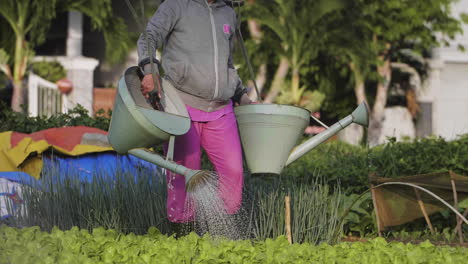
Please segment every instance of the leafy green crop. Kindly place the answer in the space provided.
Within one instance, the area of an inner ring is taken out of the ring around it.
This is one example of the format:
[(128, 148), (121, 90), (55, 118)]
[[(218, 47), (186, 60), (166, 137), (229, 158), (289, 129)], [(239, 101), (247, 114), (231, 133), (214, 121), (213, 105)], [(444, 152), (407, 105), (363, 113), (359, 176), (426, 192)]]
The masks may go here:
[(365, 242), (343, 243), (332, 246), (325, 243), (315, 246), (306, 243), (289, 245), (284, 236), (259, 242), (214, 239), (207, 235), (200, 237), (193, 233), (181, 238), (177, 239), (163, 235), (155, 228), (149, 228), (147, 235), (137, 236), (133, 234), (123, 235), (113, 230), (106, 230), (102, 228), (97, 228), (90, 232), (75, 227), (68, 231), (62, 231), (56, 228), (50, 233), (40, 231), (37, 227), (18, 229), (5, 226), (0, 226), (0, 263), (159, 263), (293, 263), (424, 263), (464, 263), (468, 255), (468, 249), (460, 247), (436, 246), (427, 241), (417, 245), (395, 242), (387, 243), (382, 237)]
[[(110, 123), (110, 119), (104, 115), (106, 113), (102, 109), (96, 112), (94, 117), (89, 116), (88, 110), (79, 104), (72, 109), (69, 109), (67, 113), (62, 113), (54, 115), (50, 117), (43, 116), (33, 117), (29, 117), (27, 114), (14, 111), (4, 103), (0, 102), (0, 132), (9, 131), (13, 131), (25, 133), (31, 133), (50, 128), (70, 126), (85, 126), (98, 128), (107, 131)], [(111, 116), (110, 110), (106, 115)]]

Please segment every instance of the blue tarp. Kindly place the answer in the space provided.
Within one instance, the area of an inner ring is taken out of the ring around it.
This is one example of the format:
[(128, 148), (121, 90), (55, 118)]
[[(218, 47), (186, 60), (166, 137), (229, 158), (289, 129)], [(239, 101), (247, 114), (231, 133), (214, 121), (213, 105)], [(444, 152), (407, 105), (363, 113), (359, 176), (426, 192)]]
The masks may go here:
[[(157, 166), (153, 164), (129, 155), (121, 155), (111, 152), (103, 152), (101, 153), (95, 153), (74, 157), (67, 156), (47, 155), (43, 155), (43, 172), (49, 170), (58, 170), (59, 174), (67, 175), (68, 172), (73, 171), (73, 175), (79, 175), (79, 177), (82, 182), (91, 182), (94, 173), (104, 173), (109, 176), (115, 175), (116, 171), (138, 175), (139, 172), (144, 171), (152, 172), (156, 173)], [(11, 181), (26, 184), (36, 181), (34, 178), (23, 172), (0, 172), (0, 178), (4, 178)]]
[[(46, 174), (51, 171), (54, 176), (52, 180), (57, 180), (57, 178), (64, 178), (70, 175), (74, 178), (78, 176), (81, 183), (89, 183), (98, 175), (104, 176), (106, 180), (113, 181), (116, 177), (117, 173), (134, 175), (135, 179), (143, 173), (150, 175), (157, 172), (157, 166), (153, 164), (129, 155), (121, 155), (111, 152), (102, 152), (100, 153), (93, 153), (75, 157), (51, 155), (43, 155), (43, 168), (42, 172)], [(4, 220), (10, 217), (7, 204), (12, 203), (14, 212), (23, 202), (20, 189), (22, 185), (28, 185), (38, 189), (47, 188), (47, 183), (37, 179), (23, 172), (0, 172), (0, 220)], [(147, 179), (150, 185), (151, 180)]]

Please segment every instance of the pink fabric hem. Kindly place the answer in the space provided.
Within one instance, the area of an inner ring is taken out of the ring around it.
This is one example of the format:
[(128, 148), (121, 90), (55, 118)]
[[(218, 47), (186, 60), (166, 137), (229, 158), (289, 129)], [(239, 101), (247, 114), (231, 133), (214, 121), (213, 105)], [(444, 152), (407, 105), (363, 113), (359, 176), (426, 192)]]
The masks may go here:
[(201, 122), (207, 122), (214, 121), (220, 118), (225, 115), (233, 112), (233, 105), (231, 99), (228, 104), (224, 107), (218, 110), (211, 112), (206, 112), (192, 107), (188, 105), (186, 105), (189, 115), (192, 121)]

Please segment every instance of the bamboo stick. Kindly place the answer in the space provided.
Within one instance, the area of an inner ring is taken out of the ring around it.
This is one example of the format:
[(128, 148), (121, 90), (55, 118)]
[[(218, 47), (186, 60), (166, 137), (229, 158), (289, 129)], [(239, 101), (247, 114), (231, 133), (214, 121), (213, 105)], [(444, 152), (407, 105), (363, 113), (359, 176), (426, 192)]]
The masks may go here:
[[(463, 220), (459, 222), (458, 221), (456, 228), (456, 229), (461, 228), (462, 223), (463, 225)], [(467, 217), (468, 215), (468, 208), (466, 209), (465, 210), (463, 214), (464, 217)]]
[(288, 240), (290, 244), (292, 244), (291, 225), (290, 205), (290, 196), (288, 195), (289, 196), (285, 196), (285, 217), (286, 235)]
[[(455, 182), (453, 178), (452, 177), (452, 172), (450, 172), (452, 189), (454, 198), (454, 206), (457, 210), (458, 200), (458, 196), (457, 194)], [(458, 216), (456, 216), (457, 221), (457, 225), (456, 230), (458, 232), (459, 236), (459, 241), (461, 245), (464, 241), (463, 240), (463, 234), (462, 230), (461, 225), (458, 224), (462, 222), (462, 221), (460, 217)]]
[(415, 193), (418, 201), (419, 206), (423, 214), (427, 224), (432, 234), (436, 233), (435, 232), (429, 217), (425, 208), (425, 206), (421, 199), (420, 193), (419, 193), (418, 189), (414, 188)]

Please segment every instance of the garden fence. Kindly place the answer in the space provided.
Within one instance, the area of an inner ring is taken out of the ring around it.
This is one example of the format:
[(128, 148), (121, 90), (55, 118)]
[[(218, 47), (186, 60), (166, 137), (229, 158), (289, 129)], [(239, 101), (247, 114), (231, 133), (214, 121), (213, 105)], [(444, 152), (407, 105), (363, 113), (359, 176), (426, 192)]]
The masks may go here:
[(58, 89), (58, 86), (54, 83), (48, 81), (30, 72), (28, 80), (28, 111), (31, 116), (49, 116), (60, 113), (65, 113), (68, 108), (66, 95), (61, 93)]

